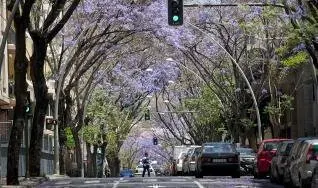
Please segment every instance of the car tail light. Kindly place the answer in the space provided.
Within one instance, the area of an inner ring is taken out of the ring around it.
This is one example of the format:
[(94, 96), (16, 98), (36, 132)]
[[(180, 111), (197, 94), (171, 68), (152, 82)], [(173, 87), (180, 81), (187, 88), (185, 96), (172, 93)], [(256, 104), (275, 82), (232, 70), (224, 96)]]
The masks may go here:
[(310, 163), (310, 160), (318, 160), (317, 149), (318, 151), (318, 145), (310, 145), (310, 146), (307, 152), (306, 159), (306, 163)]
[(209, 158), (203, 157), (201, 159), (202, 162), (209, 162), (211, 160)]
[(307, 152), (306, 159), (306, 163), (309, 163), (312, 157), (313, 151), (313, 147), (311, 144)]
[(232, 162), (235, 163), (239, 161), (239, 157), (237, 156), (229, 158), (228, 157), (228, 162)]

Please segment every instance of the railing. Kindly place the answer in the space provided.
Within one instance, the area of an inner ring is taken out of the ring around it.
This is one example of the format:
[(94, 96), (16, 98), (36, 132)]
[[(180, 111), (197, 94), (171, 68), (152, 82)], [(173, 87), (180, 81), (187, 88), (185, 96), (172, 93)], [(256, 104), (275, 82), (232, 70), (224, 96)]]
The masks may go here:
[(1, 185), (5, 184), (5, 180), (6, 179), (2, 178), (4, 174), (3, 174), (2, 170), (4, 169), (3, 161), (2, 160), (4, 156), (5, 156), (7, 152), (4, 150), (8, 147), (6, 146), (9, 140), (10, 133), (13, 122), (14, 121), (3, 121), (1, 122), (0, 123), (0, 185)]
[(0, 143), (8, 143), (10, 134), (11, 127), (12, 127), (13, 122), (12, 120), (10, 121), (1, 121), (0, 124)]

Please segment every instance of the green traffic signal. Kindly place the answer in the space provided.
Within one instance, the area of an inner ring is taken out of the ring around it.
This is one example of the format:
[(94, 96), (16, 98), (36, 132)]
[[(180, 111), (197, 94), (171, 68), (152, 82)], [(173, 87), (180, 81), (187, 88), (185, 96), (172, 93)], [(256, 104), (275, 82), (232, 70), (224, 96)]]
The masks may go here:
[(168, 0), (168, 24), (174, 26), (178, 26), (183, 24), (183, 0)]
[(28, 113), (30, 112), (30, 106), (26, 106), (25, 108), (25, 112)]
[(173, 16), (173, 21), (176, 22), (179, 20), (179, 16), (175, 16), (177, 15)]

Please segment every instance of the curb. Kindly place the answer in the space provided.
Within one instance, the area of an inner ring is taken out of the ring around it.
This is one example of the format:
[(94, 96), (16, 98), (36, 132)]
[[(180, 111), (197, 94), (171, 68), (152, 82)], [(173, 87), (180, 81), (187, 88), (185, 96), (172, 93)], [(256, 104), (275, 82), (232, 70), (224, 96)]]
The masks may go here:
[(50, 180), (61, 179), (67, 179), (71, 177), (64, 175), (47, 175), (46, 177), (45, 175), (46, 180)]

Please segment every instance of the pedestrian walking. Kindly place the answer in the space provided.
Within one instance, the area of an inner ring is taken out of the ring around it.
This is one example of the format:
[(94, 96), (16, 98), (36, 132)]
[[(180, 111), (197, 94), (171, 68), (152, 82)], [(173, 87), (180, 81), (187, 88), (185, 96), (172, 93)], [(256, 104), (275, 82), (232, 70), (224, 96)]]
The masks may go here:
[(147, 169), (148, 175), (149, 178), (150, 176), (150, 161), (148, 157), (148, 153), (146, 152), (142, 160), (143, 168), (143, 170), (142, 177), (146, 176), (145, 175)]

